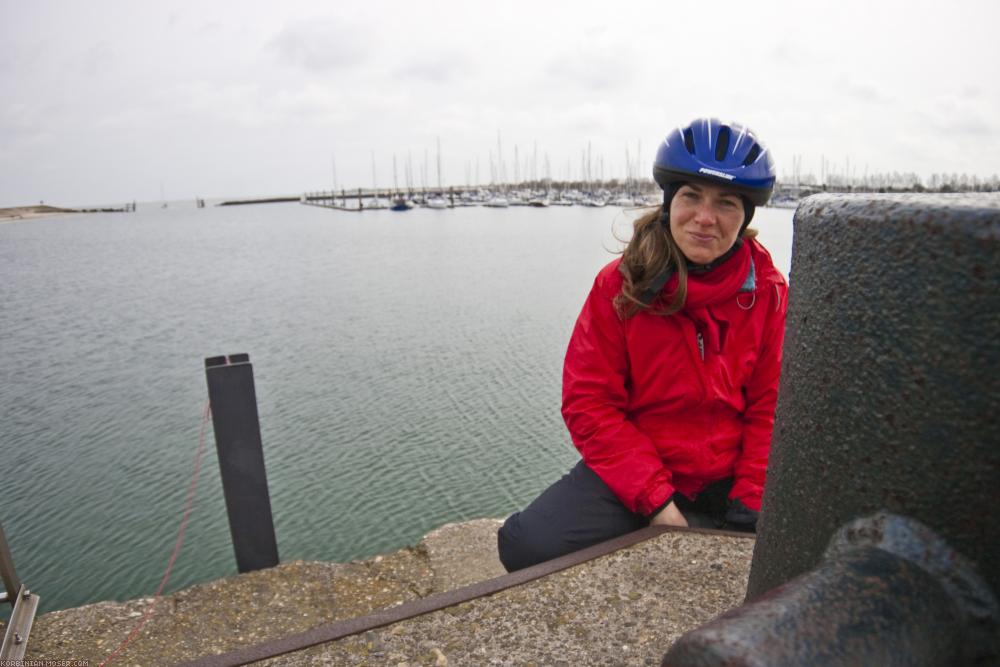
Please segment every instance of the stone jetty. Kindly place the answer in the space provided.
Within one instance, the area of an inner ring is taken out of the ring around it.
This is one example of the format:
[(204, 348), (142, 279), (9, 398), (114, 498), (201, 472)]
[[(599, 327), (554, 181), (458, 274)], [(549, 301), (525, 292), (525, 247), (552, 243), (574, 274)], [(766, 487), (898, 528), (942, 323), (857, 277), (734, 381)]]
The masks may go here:
[[(424, 665), (657, 665), (675, 638), (743, 602), (754, 542), (753, 538), (676, 529), (622, 550), (515, 587), (380, 628), (263, 661), (266, 665), (390, 665), (394, 667)], [(500, 520), (481, 519), (442, 527), (425, 536), (417, 545), (370, 559), (351, 563), (289, 562), (276, 567), (193, 586), (162, 598), (143, 628), (110, 665), (172, 665), (292, 635), (322, 625), (359, 616), (502, 575), (494, 544)], [(155, 600), (146, 598), (120, 602), (105, 602), (44, 614), (35, 620), (26, 658), (41, 660), (86, 660), (97, 666), (120, 644)]]

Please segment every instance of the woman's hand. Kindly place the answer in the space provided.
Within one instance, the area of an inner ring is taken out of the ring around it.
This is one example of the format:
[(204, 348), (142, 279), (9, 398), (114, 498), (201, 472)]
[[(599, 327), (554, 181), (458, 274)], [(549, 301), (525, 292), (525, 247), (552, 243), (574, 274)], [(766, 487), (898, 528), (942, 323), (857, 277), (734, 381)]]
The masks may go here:
[(688, 522), (672, 500), (668, 505), (650, 519), (650, 525), (663, 525), (681, 527), (688, 527)]

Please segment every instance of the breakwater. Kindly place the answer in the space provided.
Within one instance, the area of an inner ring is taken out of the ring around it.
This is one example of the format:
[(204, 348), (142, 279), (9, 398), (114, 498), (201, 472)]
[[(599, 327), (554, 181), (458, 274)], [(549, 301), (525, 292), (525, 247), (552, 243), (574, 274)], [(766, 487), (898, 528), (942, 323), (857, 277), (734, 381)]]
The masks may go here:
[[(753, 538), (675, 529), (614, 553), (506, 591), (274, 659), (268, 664), (290, 666), (321, 663), (349, 666), (392, 664), (425, 665), (524, 664), (643, 665), (655, 662), (675, 637), (735, 605), (742, 598), (753, 545)], [(497, 576), (503, 571), (496, 557), (495, 534), (500, 520), (484, 519), (441, 527), (410, 548), (351, 563), (290, 562), (277, 567), (190, 587), (159, 600), (142, 630), (116, 658), (114, 664), (169, 665), (295, 635), (328, 623), (363, 616)], [(105, 602), (43, 615), (35, 623), (27, 658), (89, 660), (95, 666), (114, 650), (154, 603), (149, 597), (123, 602)]]

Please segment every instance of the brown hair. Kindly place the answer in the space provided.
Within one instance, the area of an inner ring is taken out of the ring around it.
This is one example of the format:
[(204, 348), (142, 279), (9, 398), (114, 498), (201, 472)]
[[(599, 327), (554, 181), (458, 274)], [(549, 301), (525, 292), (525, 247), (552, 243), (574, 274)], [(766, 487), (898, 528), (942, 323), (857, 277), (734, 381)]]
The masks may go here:
[[(670, 315), (682, 309), (686, 301), (688, 268), (686, 258), (670, 234), (669, 226), (662, 223), (663, 204), (640, 216), (634, 223), (632, 236), (624, 249), (619, 269), (623, 276), (623, 286), (613, 302), (619, 317), (626, 320), (643, 310), (659, 315)], [(672, 269), (678, 272), (678, 286), (667, 304), (660, 294), (648, 304), (642, 297), (650, 288), (652, 282), (665, 271)], [(747, 227), (742, 234), (742, 238), (751, 239), (757, 237), (757, 230)]]

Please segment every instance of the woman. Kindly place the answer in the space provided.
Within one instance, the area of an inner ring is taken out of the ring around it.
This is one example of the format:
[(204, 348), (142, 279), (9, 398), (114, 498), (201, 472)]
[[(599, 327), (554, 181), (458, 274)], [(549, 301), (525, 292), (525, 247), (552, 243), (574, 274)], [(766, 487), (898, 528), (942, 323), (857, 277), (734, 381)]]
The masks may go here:
[(756, 207), (767, 202), (776, 178), (771, 156), (748, 128), (707, 118), (671, 131), (658, 149), (652, 173), (665, 194), (662, 207), (638, 219), (622, 257), (609, 264), (598, 275), (573, 331), (564, 364), (562, 414), (583, 460), (521, 512), (509, 517), (498, 533), (500, 560), (510, 572), (649, 525), (726, 527), (754, 531), (760, 509), (776, 402), (788, 285), (748, 226)]

